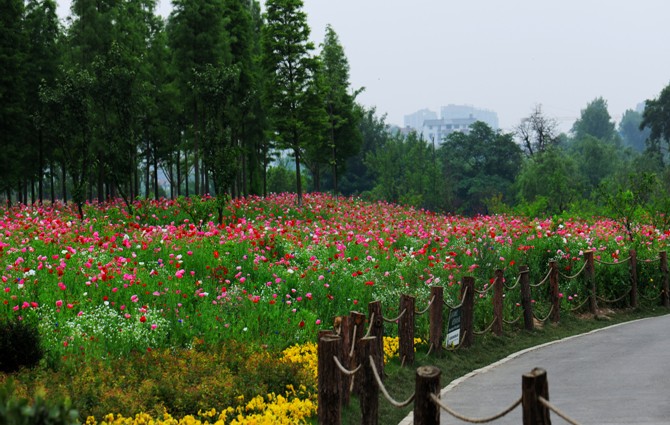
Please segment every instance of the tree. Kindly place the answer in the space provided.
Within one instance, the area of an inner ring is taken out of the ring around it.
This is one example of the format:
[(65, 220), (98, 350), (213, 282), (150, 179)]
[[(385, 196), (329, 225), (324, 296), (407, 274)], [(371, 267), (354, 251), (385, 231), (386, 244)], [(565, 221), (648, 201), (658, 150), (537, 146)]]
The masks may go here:
[(0, 157), (0, 183), (7, 196), (7, 202), (11, 201), (11, 186), (21, 178), (21, 171), (15, 167), (22, 140), (25, 120), (25, 112), (23, 108), (24, 88), (21, 83), (24, 72), (24, 56), (23, 51), (24, 41), (22, 28), (24, 7), (22, 0), (1, 0), (0, 5), (0, 149), (2, 153)]
[(360, 117), (358, 128), (362, 138), (362, 142), (358, 154), (347, 159), (345, 168), (339, 183), (339, 188), (344, 195), (348, 195), (361, 194), (371, 190), (374, 186), (374, 177), (373, 172), (366, 160), (369, 154), (383, 148), (388, 143), (391, 138), (384, 116), (377, 116), (375, 107), (367, 109), (360, 105), (355, 105), (355, 114)]
[(360, 117), (355, 106), (355, 98), (359, 91), (350, 94), (349, 71), (349, 65), (343, 49), (335, 32), (332, 27), (327, 25), (321, 55), (322, 65), (321, 69), (325, 90), (326, 110), (328, 122), (328, 150), (330, 154), (330, 163), (332, 171), (332, 185), (334, 193), (338, 192), (338, 171), (343, 169), (347, 158), (358, 153), (362, 140), (361, 134), (358, 126)]
[(553, 147), (540, 154), (528, 159), (524, 162), (515, 184), (517, 188), (519, 201), (527, 206), (531, 204), (535, 204), (531, 211), (532, 215), (561, 213), (567, 209), (570, 203), (579, 197), (581, 189), (578, 170), (574, 160), (559, 148)]
[(281, 149), (290, 149), (295, 159), (296, 185), (298, 204), (302, 204), (301, 158), (304, 149), (309, 143), (308, 120), (313, 111), (313, 103), (309, 102), (310, 91), (313, 87), (316, 64), (310, 53), (315, 47), (309, 40), (310, 31), (301, 0), (267, 0), (266, 5), (266, 24), (263, 28), (263, 68), (267, 79), (266, 90), (266, 103), (273, 135)]
[[(217, 67), (230, 62), (228, 41), (225, 30), (224, 8), (222, 0), (174, 0), (167, 27), (169, 45), (173, 52), (174, 67), (178, 71), (176, 75), (177, 84), (184, 106), (183, 113), (189, 117), (190, 126), (185, 129), (192, 143), (194, 157), (193, 162), (195, 177), (195, 194), (201, 194), (201, 182), (200, 158), (201, 152), (200, 139), (203, 131), (202, 100), (197, 97), (195, 91), (195, 73), (204, 71), (208, 64)], [(188, 176), (185, 181), (188, 187)]]
[(651, 130), (648, 128), (641, 128), (643, 117), (641, 113), (634, 110), (626, 110), (618, 126), (618, 132), (623, 142), (624, 146), (629, 146), (635, 151), (641, 153), (646, 149), (646, 141), (649, 137)]
[(640, 131), (648, 128), (650, 132), (648, 140), (648, 148), (652, 150), (657, 151), (660, 158), (661, 145), (670, 143), (670, 84), (664, 88), (656, 99), (649, 99), (645, 101), (645, 108), (643, 114), (643, 119), (640, 125)]
[(604, 140), (591, 135), (587, 135), (582, 138), (576, 140), (571, 143), (569, 147), (569, 152), (573, 158), (579, 170), (579, 174), (583, 177), (583, 182), (584, 196), (588, 197), (589, 193), (593, 190), (605, 179), (612, 175), (617, 174), (623, 169), (623, 160), (620, 156), (620, 150), (614, 145)]
[(513, 134), (509, 133), (496, 132), (483, 122), (479, 121), (472, 124), (468, 133), (456, 132), (449, 134), (439, 150), (447, 183), (454, 186), (454, 207), (459, 211), (470, 214), (487, 213), (487, 201), (494, 197), (502, 195), (503, 199), (512, 200), (512, 185), (516, 177), (522, 158), (521, 148), (514, 142)]
[[(32, 179), (38, 179), (38, 197), (40, 204), (44, 197), (44, 172), (47, 167), (47, 163), (51, 163), (50, 173), (53, 178), (53, 150), (54, 142), (49, 123), (45, 118), (48, 112), (44, 110), (44, 104), (40, 101), (39, 94), (40, 86), (52, 86), (59, 73), (59, 65), (61, 61), (61, 43), (62, 35), (56, 12), (56, 3), (52, 0), (29, 0), (26, 5), (25, 30), (28, 44), (26, 66), (26, 111), (31, 114), (30, 124), (27, 128), (26, 136), (27, 142), (30, 146), (34, 160), (24, 162), (30, 166), (29, 174)], [(52, 202), (54, 196), (52, 178)]]
[(536, 105), (534, 111), (527, 117), (523, 119), (515, 129), (516, 136), (520, 139), (522, 147), (527, 156), (531, 157), (537, 154), (541, 153), (550, 148), (558, 145), (560, 139), (557, 134), (558, 123), (553, 119), (548, 117), (543, 114), (541, 105)]
[(579, 140), (589, 136), (608, 142), (614, 142), (618, 141), (614, 122), (613, 122), (607, 108), (607, 103), (602, 97), (598, 97), (588, 104), (586, 108), (581, 111), (581, 116), (573, 125), (572, 129), (575, 139)]

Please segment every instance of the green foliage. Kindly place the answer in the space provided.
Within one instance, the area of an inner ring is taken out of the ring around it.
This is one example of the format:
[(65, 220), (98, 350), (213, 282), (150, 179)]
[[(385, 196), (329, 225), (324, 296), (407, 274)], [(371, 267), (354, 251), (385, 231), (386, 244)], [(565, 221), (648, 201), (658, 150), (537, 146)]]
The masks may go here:
[(10, 319), (6, 317), (0, 320), (0, 354), (0, 372), (9, 373), (16, 372), (22, 367), (34, 367), (39, 363), (43, 356), (43, 351), (38, 329), (35, 324), (23, 319)]
[(615, 138), (619, 135), (615, 132), (615, 126), (607, 109), (607, 102), (602, 97), (598, 97), (588, 104), (586, 108), (581, 111), (581, 116), (573, 125), (572, 130), (577, 140), (583, 139), (589, 136), (605, 141), (615, 142), (619, 140)]
[(623, 145), (632, 148), (635, 152), (642, 153), (646, 147), (646, 140), (648, 139), (651, 132), (649, 128), (641, 128), (643, 117), (641, 113), (634, 110), (629, 109), (625, 111), (619, 123), (618, 132), (622, 139)]
[(63, 401), (46, 401), (43, 394), (39, 393), (34, 397), (34, 401), (31, 403), (26, 399), (17, 397), (14, 393), (14, 383), (10, 380), (5, 383), (0, 389), (0, 423), (11, 425), (79, 425), (79, 415), (77, 410), (71, 408), (71, 403), (68, 398)]
[(512, 200), (512, 185), (517, 174), (522, 157), (521, 149), (514, 141), (512, 135), (496, 132), (483, 122), (475, 122), (468, 133), (455, 132), (450, 134), (439, 149), (439, 156), (442, 161), (446, 181), (454, 190), (453, 209), (467, 214), (486, 213), (486, 200), (501, 194), (504, 200)]

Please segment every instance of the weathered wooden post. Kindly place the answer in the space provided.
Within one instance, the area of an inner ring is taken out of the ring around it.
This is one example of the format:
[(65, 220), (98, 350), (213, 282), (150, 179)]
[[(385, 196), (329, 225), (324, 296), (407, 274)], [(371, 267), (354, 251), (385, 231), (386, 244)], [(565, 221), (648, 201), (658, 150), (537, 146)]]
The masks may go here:
[(587, 284), (589, 289), (589, 309), (592, 314), (597, 315), (597, 309), (596, 286), (595, 274), (594, 259), (594, 251), (585, 251), (584, 255), (586, 263), (586, 268), (585, 268)]
[(535, 368), (529, 373), (522, 375), (522, 397), (523, 425), (550, 425), (551, 422), (548, 408), (538, 401), (540, 396), (549, 401), (547, 375), (545, 370), (539, 368)]
[(436, 354), (440, 352), (442, 348), (443, 315), (444, 292), (444, 288), (440, 286), (431, 286), (430, 298), (432, 302), (429, 308), (429, 343), (431, 344), (432, 350)]
[(416, 369), (416, 381), (414, 403), (414, 425), (440, 425), (440, 408), (435, 402), (431, 400), (430, 395), (433, 394), (439, 398), (441, 389), (440, 384), (441, 371), (437, 368), (433, 366), (422, 366)]
[(361, 412), (361, 423), (364, 425), (377, 425), (379, 413), (379, 397), (380, 389), (375, 379), (370, 360), (371, 357), (376, 363), (377, 351), (376, 337), (369, 336), (361, 338), (357, 342), (358, 346), (357, 353), (357, 363), (362, 366), (357, 375), (357, 379), (360, 384), (360, 392), (359, 397)]
[(399, 345), (399, 356), (402, 365), (410, 365), (414, 363), (414, 346), (415, 324), (415, 298), (408, 295), (402, 294), (400, 298), (400, 317), (398, 325)]
[(559, 275), (558, 271), (558, 267), (556, 261), (550, 261), (550, 276), (549, 274), (550, 282), (550, 298), (552, 306), (550, 317), (553, 323), (558, 323), (560, 320), (560, 297), (558, 277)]
[(524, 326), (527, 331), (532, 331), (534, 328), (533, 313), (532, 309), (531, 294), (529, 278), (529, 270), (527, 265), (521, 265), (519, 268), (520, 278), (521, 298), (521, 302), (523, 310), (524, 322)]
[(663, 276), (663, 280), (662, 301), (664, 307), (670, 307), (669, 280), (668, 274), (668, 270), (667, 251), (662, 251), (659, 253), (660, 257), (660, 268), (662, 272)]
[(503, 298), (504, 293), (503, 272), (500, 268), (495, 270), (494, 287), (493, 309), (494, 317), (494, 321), (492, 327), (493, 333), (497, 336), (502, 336), (503, 332)]
[[(341, 316), (337, 318), (339, 329), (339, 334), (342, 340), (340, 347), (339, 359), (344, 367), (351, 370), (351, 366), (353, 362), (350, 357), (352, 343), (353, 325), (353, 319), (349, 316)], [(347, 376), (343, 376), (341, 380), (341, 397), (343, 405), (348, 406), (350, 401), (351, 381), (353, 377)]]
[(318, 388), (318, 421), (319, 425), (341, 425), (341, 402), (340, 398), (341, 392), (341, 372), (335, 363), (334, 358), (340, 356), (342, 338), (333, 334), (320, 337), (317, 348)]
[[(353, 323), (352, 336), (351, 336), (354, 349), (348, 353), (350, 360), (350, 369), (355, 369), (359, 364), (357, 361), (357, 357), (355, 354), (359, 340), (366, 334), (365, 321), (366, 317), (364, 313), (353, 311), (349, 313)], [(354, 375), (350, 377), (353, 381), (353, 387), (352, 389), (353, 393), (358, 395), (360, 392), (360, 380)]]
[(384, 349), (383, 344), (383, 336), (384, 332), (383, 325), (383, 318), (381, 304), (379, 300), (368, 303), (368, 314), (371, 321), (370, 326), (370, 336), (376, 337), (375, 343), (377, 346), (375, 351), (379, 354), (374, 358), (377, 362), (376, 366), (380, 376), (383, 380), (384, 361), (383, 356)]
[(630, 298), (630, 304), (633, 309), (637, 309), (638, 305), (638, 287), (637, 264), (637, 254), (635, 249), (631, 249), (629, 253), (630, 257), (629, 269), (631, 285)]
[(474, 340), (473, 316), (474, 314), (474, 297), (475, 293), (474, 286), (475, 278), (470, 276), (466, 276), (462, 278), (461, 287), (461, 300), (462, 304), (461, 311), (461, 330), (460, 332), (462, 340), (462, 346), (467, 348), (471, 346)]

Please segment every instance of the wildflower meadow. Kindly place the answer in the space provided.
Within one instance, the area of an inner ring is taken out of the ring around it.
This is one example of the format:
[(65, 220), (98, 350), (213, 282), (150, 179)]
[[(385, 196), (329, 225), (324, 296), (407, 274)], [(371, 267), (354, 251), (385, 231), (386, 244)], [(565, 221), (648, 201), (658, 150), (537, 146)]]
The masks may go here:
[[(480, 289), (489, 285), (496, 269), (502, 269), (507, 280), (515, 280), (520, 265), (529, 265), (532, 279), (541, 280), (551, 259), (567, 274), (578, 266), (586, 250), (594, 250), (596, 258), (615, 263), (635, 247), (640, 259), (651, 258), (667, 248), (668, 230), (638, 224), (634, 241), (629, 240), (620, 222), (601, 218), (575, 219), (561, 217), (530, 219), (498, 215), (469, 218), (442, 215), (402, 206), (309, 193), (298, 208), (294, 194), (281, 194), (263, 198), (253, 197), (230, 200), (224, 212), (224, 224), (216, 224), (216, 201), (207, 197), (175, 200), (138, 200), (129, 215), (123, 203), (86, 204), (82, 221), (71, 205), (16, 206), (0, 209), (0, 320), (4, 323), (21, 323), (36, 328), (41, 352), (39, 364), (32, 369), (0, 374), (0, 381), (13, 384), (18, 396), (40, 391), (47, 396), (69, 398), (85, 423), (149, 423), (147, 417), (172, 423), (224, 423), (296, 423), (316, 414), (316, 332), (332, 327), (334, 318), (354, 310), (366, 311), (368, 302), (379, 299), (389, 317), (397, 315), (399, 295), (405, 293), (427, 303), (431, 285), (444, 286), (447, 302), (457, 304), (461, 277), (474, 276)], [(598, 275), (599, 290), (616, 296), (627, 284), (627, 268), (609, 268)], [(562, 289), (562, 303), (576, 305), (586, 292), (577, 281)], [(475, 319), (482, 328), (491, 316), (491, 302), (477, 302)], [(642, 291), (653, 291), (657, 282), (641, 267)], [(427, 336), (428, 326), (419, 320), (418, 338)], [(394, 338), (394, 327), (389, 325), (385, 335)], [(547, 301), (544, 294), (537, 294), (537, 304)], [(505, 308), (520, 309), (514, 299)]]

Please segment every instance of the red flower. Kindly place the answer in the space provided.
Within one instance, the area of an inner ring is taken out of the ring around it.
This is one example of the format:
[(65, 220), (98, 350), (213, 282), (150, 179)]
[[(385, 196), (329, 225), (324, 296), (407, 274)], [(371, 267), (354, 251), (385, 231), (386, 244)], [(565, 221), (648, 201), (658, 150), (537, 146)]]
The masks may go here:
[(143, 323), (146, 322), (147, 319), (146, 318), (144, 315), (142, 315), (139, 320)]
[(373, 286), (374, 284), (374, 282), (372, 281), (367, 281), (366, 280), (365, 285), (369, 286)]
[(304, 320), (301, 320), (299, 323), (299, 327), (302, 328), (306, 325), (305, 324)]

